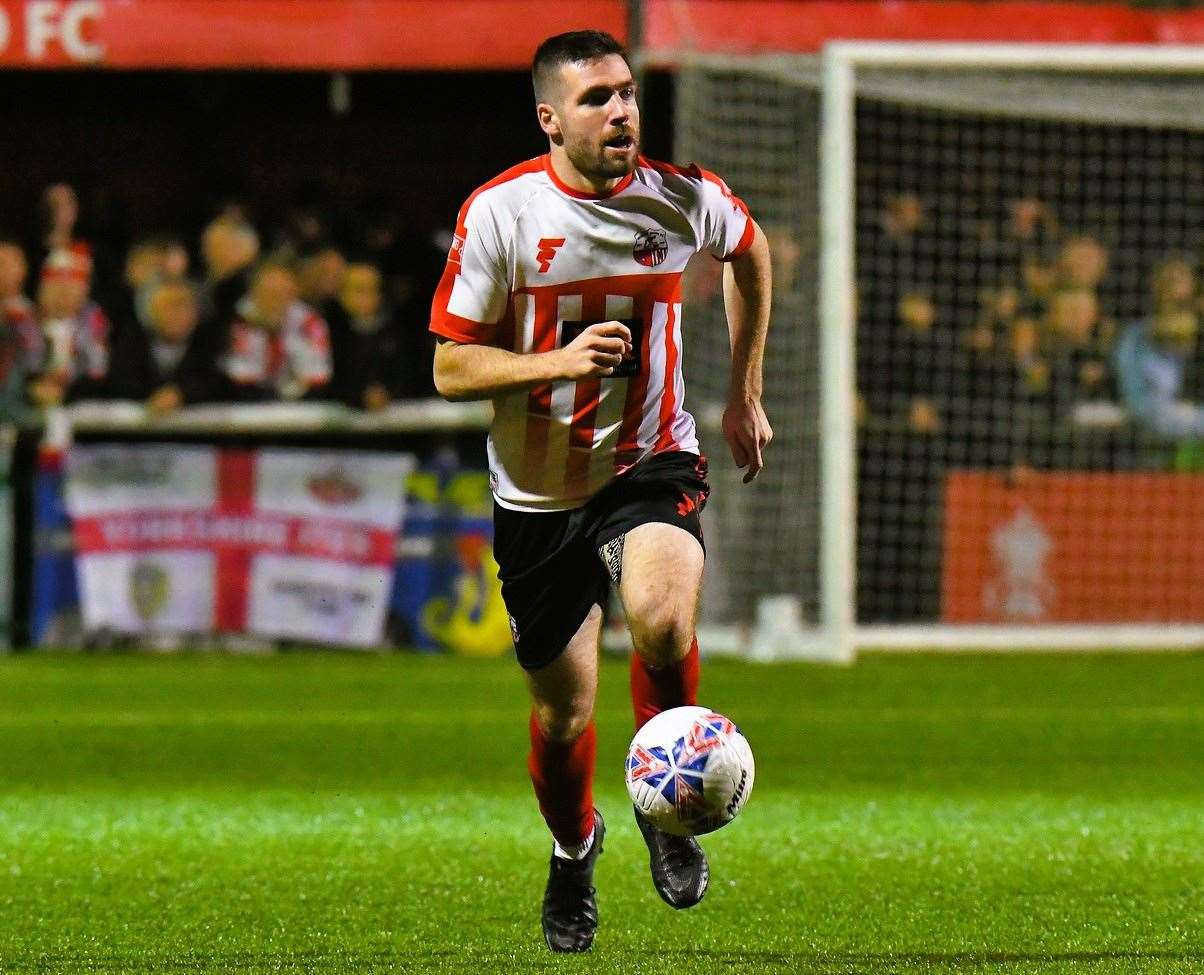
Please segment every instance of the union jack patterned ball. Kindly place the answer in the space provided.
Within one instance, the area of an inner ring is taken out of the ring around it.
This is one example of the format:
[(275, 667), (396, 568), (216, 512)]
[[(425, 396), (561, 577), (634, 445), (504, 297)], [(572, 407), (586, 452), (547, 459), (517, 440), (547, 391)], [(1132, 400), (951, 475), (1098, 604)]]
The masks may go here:
[(626, 783), (631, 799), (639, 811), (655, 826), (674, 835), (697, 835), (712, 832), (733, 820), (747, 802), (754, 783), (755, 767), (751, 748), (737, 726), (727, 718), (704, 707), (686, 706), (665, 711), (651, 719), (637, 732), (629, 748), (626, 764)]

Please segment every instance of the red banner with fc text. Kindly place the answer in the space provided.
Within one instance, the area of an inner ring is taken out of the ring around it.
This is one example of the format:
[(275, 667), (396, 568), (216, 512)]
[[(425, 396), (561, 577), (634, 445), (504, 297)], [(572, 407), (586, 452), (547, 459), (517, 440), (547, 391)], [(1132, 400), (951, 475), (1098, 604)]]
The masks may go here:
[[(541, 39), (568, 30), (596, 27), (629, 42), (628, 0), (337, 0), (0, 0), (0, 67), (39, 68), (185, 69), (400, 70), (526, 69)], [(683, 50), (743, 54), (766, 52), (816, 52), (830, 40), (953, 41), (1127, 44), (1188, 44), (1204, 42), (1204, 10), (1137, 9), (1122, 3), (1035, 2), (1028, 0), (647, 0), (643, 5), (643, 47), (653, 63), (670, 62)]]

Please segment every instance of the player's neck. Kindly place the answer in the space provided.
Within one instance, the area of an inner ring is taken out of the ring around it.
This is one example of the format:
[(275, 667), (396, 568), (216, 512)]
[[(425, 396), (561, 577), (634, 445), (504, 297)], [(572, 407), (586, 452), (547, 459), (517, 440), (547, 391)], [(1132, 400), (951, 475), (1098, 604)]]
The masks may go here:
[(561, 147), (552, 144), (550, 151), (550, 162), (557, 179), (570, 188), (580, 192), (603, 195), (607, 194), (619, 184), (624, 177), (612, 177), (596, 182), (579, 171), (573, 164)]

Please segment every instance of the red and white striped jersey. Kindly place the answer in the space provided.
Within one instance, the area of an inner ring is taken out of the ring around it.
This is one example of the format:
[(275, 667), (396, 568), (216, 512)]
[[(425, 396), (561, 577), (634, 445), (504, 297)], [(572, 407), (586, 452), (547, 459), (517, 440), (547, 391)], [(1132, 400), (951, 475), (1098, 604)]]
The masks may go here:
[(704, 250), (720, 260), (731, 260), (750, 248), (755, 228), (745, 205), (713, 174), (694, 166), (683, 168), (642, 158), (636, 170), (605, 194), (582, 193), (567, 186), (555, 175), (548, 155), (514, 166), (474, 192), (461, 208), (448, 261), (433, 303), (430, 330), (457, 343), (492, 345), (520, 353), (543, 353), (565, 346), (586, 324), (618, 319), (630, 325), (639, 359), (635, 375), (553, 383), (495, 397), (488, 451), (493, 494), (501, 506), (522, 510), (556, 510), (579, 507), (612, 479), (651, 454), (673, 450), (698, 451), (694, 420), (683, 406), (681, 276), (691, 256)]

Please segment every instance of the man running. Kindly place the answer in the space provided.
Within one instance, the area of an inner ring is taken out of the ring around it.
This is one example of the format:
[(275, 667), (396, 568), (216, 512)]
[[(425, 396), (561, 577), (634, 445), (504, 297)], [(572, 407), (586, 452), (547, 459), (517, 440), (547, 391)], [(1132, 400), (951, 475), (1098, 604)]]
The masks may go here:
[[(764, 234), (720, 178), (695, 166), (682, 168), (642, 158), (635, 84), (624, 50), (612, 36), (594, 30), (551, 36), (535, 53), (533, 71), (537, 118), (550, 143), (549, 153), (511, 168), (475, 191), (461, 208), (446, 268), (434, 299), (430, 329), (439, 337), (434, 367), (437, 389), (448, 400), (492, 399), (495, 412), (487, 449), (495, 502), (495, 552), (517, 653), (532, 695), (530, 775), (554, 843), (542, 911), (544, 937), (552, 951), (581, 952), (593, 945), (598, 916), (592, 877), (606, 827), (591, 798), (595, 753), (594, 709), (602, 612), (611, 584), (617, 585), (633, 640), (631, 688), (637, 728), (662, 710), (695, 703), (700, 663), (694, 629), (705, 555), (699, 515), (710, 491), (692, 417), (683, 407), (681, 277), (689, 258), (701, 250), (726, 263), (723, 282), (733, 358), (723, 432), (746, 483), (756, 476), (772, 433), (761, 404), (762, 361), (770, 307), (770, 256)], [(676, 909), (699, 903), (709, 883), (707, 861), (696, 839), (666, 835), (637, 816), (658, 894)]]

